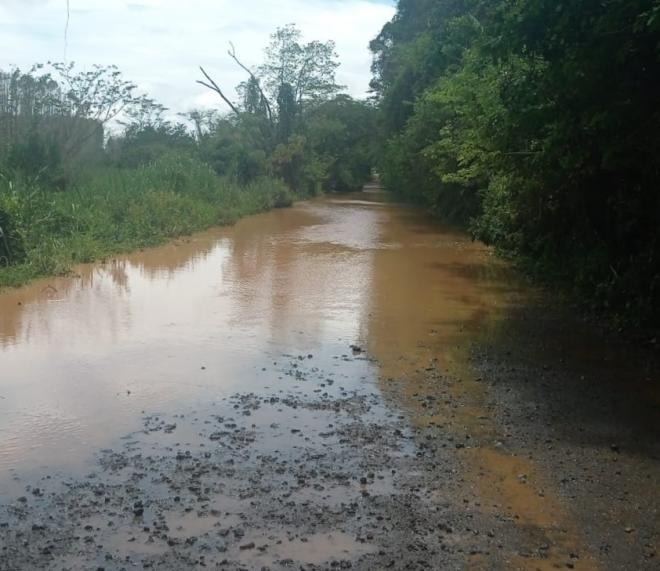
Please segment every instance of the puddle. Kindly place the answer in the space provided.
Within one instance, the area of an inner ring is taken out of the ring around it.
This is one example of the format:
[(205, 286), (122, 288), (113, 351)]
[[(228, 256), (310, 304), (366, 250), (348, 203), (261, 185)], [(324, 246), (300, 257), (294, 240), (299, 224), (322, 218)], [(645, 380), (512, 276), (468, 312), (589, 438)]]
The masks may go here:
[(286, 565), (287, 560), (320, 565), (345, 560), (352, 561), (376, 551), (376, 546), (363, 542), (358, 541), (347, 534), (339, 532), (331, 533), (323, 533), (301, 536), (292, 531), (290, 534), (251, 534), (245, 538), (242, 544), (243, 548), (232, 554), (236, 559), (246, 564), (258, 565), (278, 562)]

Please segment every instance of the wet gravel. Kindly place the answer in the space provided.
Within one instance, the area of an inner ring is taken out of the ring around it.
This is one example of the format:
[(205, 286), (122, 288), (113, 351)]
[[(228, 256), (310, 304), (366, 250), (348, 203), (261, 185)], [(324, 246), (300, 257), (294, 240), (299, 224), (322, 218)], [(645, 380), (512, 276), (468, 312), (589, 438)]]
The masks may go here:
[(494, 335), (471, 346), (471, 360), (479, 375), (482, 407), (487, 410), (500, 440), (509, 453), (532, 463), (545, 484), (565, 510), (571, 522), (570, 533), (583, 552), (592, 555), (588, 568), (636, 571), (660, 569), (660, 356), (654, 344), (638, 344), (581, 322), (567, 310), (533, 305), (514, 311)]
[(47, 476), (25, 486), (25, 494), (0, 507), (0, 569), (180, 569), (203, 567), (223, 569), (422, 569), (459, 568), (466, 553), (486, 551), (491, 540), (474, 535), (465, 522), (469, 519), (451, 502), (439, 502), (433, 499), (440, 490), (444, 494), (453, 471), (449, 463), (439, 467), (434, 452), (438, 445), (429, 431), (413, 428), (407, 416), (386, 403), (375, 386), (360, 392), (348, 392), (317, 371), (298, 365), (290, 370), (289, 383), (304, 389), (274, 391), (270, 394), (235, 394), (210, 408), (177, 415), (145, 414), (142, 430), (126, 436), (119, 447), (99, 452), (96, 469), (81, 479), (60, 479)]
[[(43, 569), (62, 571), (152, 569), (302, 570), (341, 569), (658, 569), (659, 524), (657, 412), (652, 400), (640, 408), (638, 394), (623, 396), (609, 383), (595, 388), (596, 381), (544, 349), (542, 338), (520, 337), (525, 325), (519, 323), (495, 344), (483, 340), (470, 346), (474, 376), (462, 377), (433, 360), (407, 378), (364, 381), (356, 391), (314, 365), (313, 355), (291, 358), (280, 383), (257, 393), (237, 393), (197, 409), (168, 414), (145, 411), (141, 430), (126, 435), (115, 447), (97, 452), (93, 470), (83, 478), (46, 474), (32, 481), (20, 481), (24, 494), (0, 502), (0, 571)], [(368, 359), (363, 348), (357, 347), (337, 359)]]

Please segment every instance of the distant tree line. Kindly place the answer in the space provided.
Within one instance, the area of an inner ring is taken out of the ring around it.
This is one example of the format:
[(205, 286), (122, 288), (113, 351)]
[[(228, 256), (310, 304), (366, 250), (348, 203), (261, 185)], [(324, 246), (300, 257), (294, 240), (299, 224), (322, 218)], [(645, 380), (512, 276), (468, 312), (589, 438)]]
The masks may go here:
[(253, 72), (239, 60), (232, 45), (229, 54), (246, 73), (246, 80), (236, 87), (241, 100), (233, 103), (203, 69), (202, 84), (212, 89), (222, 97), (222, 110), (198, 110), (182, 113), (174, 121), (168, 109), (147, 96), (138, 94), (136, 84), (124, 79), (118, 68), (98, 66), (80, 72), (73, 64), (48, 63), (24, 72), (17, 69), (0, 72), (0, 172), (9, 177), (21, 174), (29, 178), (39, 178), (46, 185), (61, 189), (86, 165), (101, 164), (130, 169), (147, 164), (167, 152), (190, 152), (212, 166), (220, 176), (229, 176), (244, 184), (266, 175), (281, 178), (295, 191), (304, 195), (325, 191), (358, 190), (371, 174), (376, 111), (373, 105), (344, 96), (335, 80), (335, 71), (339, 64), (332, 42), (301, 43), (299, 31), (291, 24), (274, 32), (264, 63)]
[(136, 93), (136, 85), (123, 78), (121, 72), (114, 66), (93, 66), (91, 70), (77, 71), (74, 64), (49, 63), (36, 65), (26, 72), (16, 69), (9, 72), (0, 71), (0, 166), (7, 176), (19, 173), (34, 180), (40, 179), (47, 185), (57, 181), (64, 185), (63, 173), (80, 167), (83, 161), (97, 161), (102, 160), (105, 128), (120, 116), (155, 104), (151, 99)]
[[(375, 157), (374, 148), (377, 114), (374, 106), (341, 93), (343, 86), (336, 84), (335, 72), (339, 64), (333, 41), (301, 43), (301, 32), (293, 24), (277, 29), (265, 51), (265, 61), (253, 70), (240, 60), (233, 44), (227, 53), (246, 74), (246, 79), (237, 88), (240, 98), (239, 102), (232, 102), (204, 68), (200, 68), (204, 78), (197, 81), (217, 94), (232, 113), (220, 125), (215, 134), (204, 145), (209, 158), (214, 164), (230, 163), (241, 179), (270, 168), (291, 187), (306, 194), (314, 194), (322, 190), (346, 191), (359, 189), (370, 176)], [(217, 137), (224, 143), (217, 147)]]
[(571, 284), (592, 307), (616, 313), (634, 323), (659, 323), (660, 313), (660, 153), (660, 2), (656, 0), (589, 0), (580, 2), (535, 0), (399, 0), (396, 15), (371, 43), (374, 58), (372, 86), (379, 102), (383, 137), (387, 142), (381, 154), (380, 171), (387, 187), (410, 199), (419, 201), (443, 219), (469, 227), (475, 236), (497, 246), (543, 278)]
[(295, 197), (309, 197), (321, 192), (358, 190), (371, 177), (375, 156), (376, 107), (371, 103), (352, 99), (334, 79), (338, 61), (333, 42), (302, 42), (300, 32), (292, 25), (275, 31), (262, 64), (252, 69), (241, 60), (231, 44), (228, 55), (247, 75), (236, 91), (239, 100), (233, 101), (204, 68), (198, 81), (218, 94), (218, 108), (193, 110), (178, 115), (143, 93), (114, 66), (96, 66), (82, 71), (73, 64), (43, 63), (28, 70), (0, 70), (0, 229), (0, 285), (17, 284), (36, 276), (66, 271), (72, 263), (97, 259), (115, 251), (157, 243), (164, 239), (274, 207), (289, 205)]

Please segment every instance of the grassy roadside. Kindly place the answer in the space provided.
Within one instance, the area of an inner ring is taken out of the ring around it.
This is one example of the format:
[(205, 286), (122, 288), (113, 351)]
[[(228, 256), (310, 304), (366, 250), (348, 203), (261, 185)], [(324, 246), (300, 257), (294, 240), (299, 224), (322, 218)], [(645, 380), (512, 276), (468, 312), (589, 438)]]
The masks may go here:
[(43, 189), (36, 183), (0, 179), (0, 225), (5, 231), (10, 252), (8, 257), (0, 240), (0, 288), (18, 286), (38, 277), (66, 274), (74, 264), (98, 261), (110, 255), (161, 244), (169, 239), (218, 225), (229, 224), (244, 216), (291, 204), (293, 195), (282, 181), (266, 177), (244, 186), (220, 177), (205, 163), (183, 154), (165, 155), (149, 166), (128, 170), (98, 169), (84, 176), (72, 188), (62, 192)]

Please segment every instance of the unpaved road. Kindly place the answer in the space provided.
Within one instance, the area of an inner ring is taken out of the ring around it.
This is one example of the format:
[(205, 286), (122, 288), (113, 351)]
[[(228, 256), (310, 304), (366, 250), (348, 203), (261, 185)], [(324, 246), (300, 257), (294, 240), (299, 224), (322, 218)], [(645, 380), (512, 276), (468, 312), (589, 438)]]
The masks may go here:
[(379, 193), (324, 200), (242, 221), (239, 225), (80, 272), (78, 280), (49, 280), (0, 297), (0, 361), (4, 366), (0, 392), (0, 570), (237, 569), (660, 569), (660, 465), (658, 360), (652, 344), (643, 347), (607, 340), (560, 309), (545, 307), (542, 297), (527, 290), (482, 247), (439, 227), (415, 211), (384, 203)]

